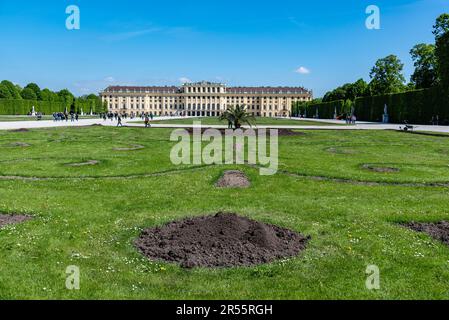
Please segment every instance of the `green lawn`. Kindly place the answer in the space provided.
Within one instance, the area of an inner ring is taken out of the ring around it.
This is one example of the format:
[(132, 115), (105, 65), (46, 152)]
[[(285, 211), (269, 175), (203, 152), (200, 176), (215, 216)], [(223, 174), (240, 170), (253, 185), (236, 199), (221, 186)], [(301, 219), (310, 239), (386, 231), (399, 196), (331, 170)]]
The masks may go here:
[[(275, 118), (258, 117), (254, 120), (256, 125), (277, 125), (281, 126), (283, 125), (314, 126), (328, 126), (339, 125), (339, 124), (302, 120), (283, 119)], [(201, 121), (203, 125), (227, 125), (227, 121), (221, 121), (216, 117), (207, 117), (203, 118), (195, 118), (179, 119), (157, 120), (157, 118), (150, 123), (159, 124), (191, 124), (195, 121)]]
[[(449, 220), (448, 188), (431, 185), (436, 182), (449, 182), (449, 138), (407, 134), (390, 131), (308, 131), (302, 136), (279, 137), (280, 172), (273, 176), (259, 176), (257, 168), (246, 166), (177, 167), (170, 163), (169, 154), (174, 143), (169, 141), (170, 129), (89, 127), (33, 130), (26, 132), (0, 131), (0, 212), (32, 214), (35, 219), (20, 225), (6, 227), (0, 231), (0, 299), (32, 298), (97, 299), (331, 299), (449, 299), (449, 248), (423, 234), (416, 233), (398, 226), (396, 222)], [(293, 229), (312, 237), (307, 249), (298, 257), (258, 267), (210, 270), (206, 269), (184, 270), (175, 265), (148, 261), (135, 250), (133, 242), (143, 228), (190, 216), (213, 214), (219, 211), (231, 211), (255, 219)], [(252, 183), (251, 188), (240, 190), (217, 190), (213, 185), (225, 169), (237, 168), (246, 172)], [(80, 266), (81, 273), (81, 291), (70, 291), (65, 288), (65, 270), (68, 265)], [(381, 289), (376, 292), (365, 289), (366, 269), (371, 263), (380, 267)], [(399, 168), (397, 173), (376, 173), (364, 168), (365, 164)], [(89, 167), (67, 167), (65, 164), (99, 159), (100, 165)], [(124, 147), (138, 143), (146, 148), (136, 151), (113, 151), (117, 147)], [(30, 147), (11, 147), (14, 142), (29, 143)], [(22, 177), (38, 177), (42, 179), (26, 180)]]

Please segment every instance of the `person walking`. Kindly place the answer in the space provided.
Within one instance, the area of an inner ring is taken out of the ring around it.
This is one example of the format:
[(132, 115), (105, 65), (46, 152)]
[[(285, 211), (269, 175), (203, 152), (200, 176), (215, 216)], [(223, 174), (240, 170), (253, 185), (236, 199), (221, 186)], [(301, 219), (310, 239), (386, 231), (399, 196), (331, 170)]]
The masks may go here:
[(154, 116), (152, 112), (150, 114), (151, 121), (153, 121)]
[(151, 127), (150, 122), (149, 124), (150, 120), (148, 116), (145, 116), (144, 122), (145, 124), (145, 128)]
[(78, 113), (77, 112), (75, 115), (75, 119), (78, 123), (79, 117)]
[(122, 127), (123, 126), (122, 123), (122, 119), (120, 115), (118, 115), (117, 118), (118, 124), (117, 122), (117, 127), (120, 127), (118, 126)]

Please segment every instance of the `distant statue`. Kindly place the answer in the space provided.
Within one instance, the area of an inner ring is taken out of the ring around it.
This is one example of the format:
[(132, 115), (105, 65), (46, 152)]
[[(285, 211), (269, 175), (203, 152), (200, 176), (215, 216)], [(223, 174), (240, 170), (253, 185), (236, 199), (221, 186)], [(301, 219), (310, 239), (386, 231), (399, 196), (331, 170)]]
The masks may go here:
[(35, 108), (33, 105), (32, 108), (31, 115), (34, 116), (36, 115)]
[(388, 107), (386, 103), (384, 107), (384, 112), (382, 120), (383, 123), (389, 123)]
[(338, 116), (337, 112), (337, 108), (335, 106), (334, 113), (334, 120), (336, 120)]

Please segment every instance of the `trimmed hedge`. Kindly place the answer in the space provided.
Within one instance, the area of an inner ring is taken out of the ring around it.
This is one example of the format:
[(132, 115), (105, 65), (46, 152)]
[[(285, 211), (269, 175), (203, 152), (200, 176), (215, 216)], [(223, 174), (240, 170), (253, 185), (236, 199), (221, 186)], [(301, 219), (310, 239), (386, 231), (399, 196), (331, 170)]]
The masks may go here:
[(63, 112), (65, 109), (65, 103), (58, 101), (44, 101), (26, 100), (4, 99), (0, 99), (0, 114), (5, 115), (25, 115), (32, 111), (32, 107), (34, 106), (36, 112), (41, 112), (45, 114), (51, 114), (54, 112)]
[(415, 124), (429, 124), (434, 116), (438, 116), (441, 124), (449, 124), (449, 99), (443, 95), (440, 88), (435, 87), (433, 88), (411, 91), (395, 94), (391, 94), (376, 96), (356, 98), (354, 105), (357, 118), (362, 121), (368, 121), (381, 122), (383, 116), (385, 104), (388, 106), (388, 112), (391, 123), (402, 123), (406, 120)]
[[(336, 101), (314, 104), (309, 104), (307, 107), (307, 117), (311, 118), (316, 115), (318, 109), (318, 114), (319, 118), (324, 119), (334, 119), (335, 110), (337, 111), (337, 115), (341, 115), (345, 113), (350, 111), (350, 107), (348, 107), (344, 100), (336, 100)], [(304, 111), (301, 112), (304, 113)]]
[[(35, 106), (35, 112), (40, 112), (49, 115), (55, 112), (64, 112), (66, 108), (66, 102), (58, 101), (46, 101), (26, 100), (4, 99), (0, 99), (0, 115), (25, 115), (32, 111), (32, 107)], [(103, 112), (102, 106), (97, 104), (95, 100), (84, 100), (77, 99), (75, 102), (75, 109), (71, 110), (71, 106), (67, 106), (67, 111), (75, 111), (80, 113), (82, 108), (84, 113), (90, 113), (91, 109), (95, 113)]]

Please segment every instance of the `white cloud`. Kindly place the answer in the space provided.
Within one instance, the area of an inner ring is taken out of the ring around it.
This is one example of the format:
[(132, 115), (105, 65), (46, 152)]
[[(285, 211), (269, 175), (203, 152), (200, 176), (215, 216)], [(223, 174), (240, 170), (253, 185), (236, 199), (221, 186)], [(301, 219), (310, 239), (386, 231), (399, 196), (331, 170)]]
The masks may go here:
[(107, 77), (103, 80), (106, 82), (110, 83), (115, 82), (115, 78), (111, 76)]
[(186, 77), (182, 77), (178, 79), (180, 83), (181, 82), (182, 84), (186, 83), (190, 83), (193, 82), (188, 78)]
[(309, 74), (312, 72), (307, 68), (302, 66), (300, 67), (296, 70), (294, 71), (297, 73), (302, 74), (304, 75)]

